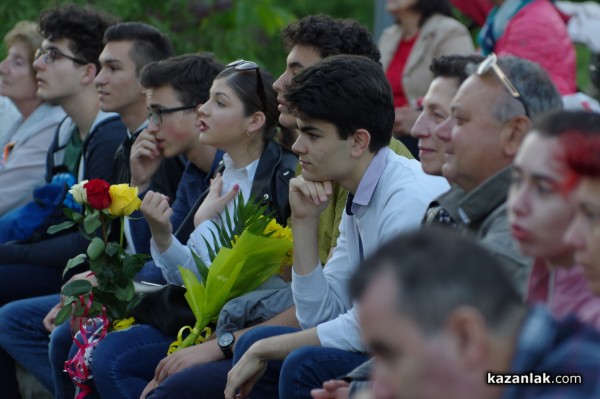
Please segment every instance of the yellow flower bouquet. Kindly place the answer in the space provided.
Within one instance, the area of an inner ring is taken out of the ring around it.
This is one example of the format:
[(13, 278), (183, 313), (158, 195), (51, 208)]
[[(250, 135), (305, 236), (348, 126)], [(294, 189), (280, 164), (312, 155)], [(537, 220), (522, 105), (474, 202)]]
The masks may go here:
[(205, 341), (212, 333), (210, 325), (216, 323), (221, 309), (228, 301), (254, 290), (282, 268), (291, 266), (292, 246), (292, 234), (290, 228), (279, 225), (272, 215), (265, 215), (266, 206), (261, 206), (252, 198), (246, 203), (241, 193), (234, 201), (233, 216), (226, 210), (220, 224), (214, 223), (218, 234), (213, 234), (210, 241), (204, 236), (211, 261), (210, 268), (192, 252), (201, 280), (197, 278), (193, 271), (179, 267), (187, 291), (185, 296), (196, 318), (196, 325), (183, 327), (178, 334), (178, 338), (169, 349), (169, 353)]

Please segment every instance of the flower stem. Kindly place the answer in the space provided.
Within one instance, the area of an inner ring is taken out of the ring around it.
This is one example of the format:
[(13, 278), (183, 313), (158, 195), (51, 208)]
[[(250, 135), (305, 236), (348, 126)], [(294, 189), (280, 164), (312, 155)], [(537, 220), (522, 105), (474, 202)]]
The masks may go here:
[(120, 219), (120, 243), (121, 249), (123, 246), (124, 228), (124, 216), (121, 216)]

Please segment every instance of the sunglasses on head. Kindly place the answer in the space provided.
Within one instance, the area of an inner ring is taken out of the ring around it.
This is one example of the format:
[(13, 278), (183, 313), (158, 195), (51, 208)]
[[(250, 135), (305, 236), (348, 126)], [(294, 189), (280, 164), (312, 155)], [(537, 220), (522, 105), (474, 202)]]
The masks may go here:
[(260, 72), (260, 68), (258, 64), (254, 62), (241, 59), (232, 62), (226, 65), (226, 68), (235, 68), (236, 71), (249, 71), (253, 70), (256, 71), (257, 85), (257, 94), (261, 101), (262, 107), (262, 111), (266, 113), (267, 107), (266, 94), (264, 89), (263, 80)]
[(476, 73), (478, 76), (482, 76), (492, 70), (512, 97), (520, 101), (523, 106), (525, 110), (525, 115), (529, 117), (530, 116), (528, 107), (519, 92), (510, 80), (497, 64), (497, 57), (493, 52), (485, 59), (480, 63), (477, 69)]

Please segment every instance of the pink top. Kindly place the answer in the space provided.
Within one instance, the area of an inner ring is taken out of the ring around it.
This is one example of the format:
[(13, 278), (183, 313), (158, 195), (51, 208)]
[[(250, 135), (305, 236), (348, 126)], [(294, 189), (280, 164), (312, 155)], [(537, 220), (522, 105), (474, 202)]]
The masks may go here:
[(509, 22), (503, 34), (498, 40), (493, 51), (498, 55), (509, 54), (536, 62), (545, 69), (556, 86), (561, 95), (576, 93), (576, 58), (575, 49), (567, 30), (564, 20), (550, 0), (535, 0), (518, 11)]
[(600, 331), (600, 298), (591, 291), (583, 272), (583, 267), (578, 265), (568, 268), (563, 267), (553, 268), (548, 267), (543, 260), (535, 260), (528, 282), (527, 301), (530, 304), (541, 302), (546, 304), (554, 316), (561, 318), (570, 313), (575, 313), (580, 320), (592, 325), (595, 329)]

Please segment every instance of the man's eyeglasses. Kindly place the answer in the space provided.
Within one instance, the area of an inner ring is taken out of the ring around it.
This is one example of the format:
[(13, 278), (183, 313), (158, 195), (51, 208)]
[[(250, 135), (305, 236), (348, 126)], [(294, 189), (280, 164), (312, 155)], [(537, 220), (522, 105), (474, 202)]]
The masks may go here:
[(158, 126), (162, 123), (162, 114), (168, 114), (185, 110), (194, 109), (197, 107), (194, 105), (188, 105), (184, 106), (169, 108), (162, 108), (164, 109), (156, 108), (150, 109), (148, 115), (148, 120), (154, 124)]
[(483, 76), (492, 69), (493, 71), (502, 83), (512, 97), (520, 101), (524, 107), (526, 116), (530, 117), (528, 107), (519, 92), (506, 75), (497, 64), (497, 56), (492, 52), (478, 67), (476, 72), (478, 76)]
[(90, 63), (68, 55), (63, 53), (59, 50), (55, 48), (46, 48), (48, 49), (37, 48), (35, 55), (35, 60), (43, 56), (43, 62), (46, 64), (50, 64), (54, 62), (58, 58), (60, 59), (61, 57), (66, 58), (75, 62), (79, 64), (84, 65)]
[(226, 65), (226, 68), (235, 68), (236, 71), (246, 71), (255, 70), (257, 79), (257, 94), (261, 100), (262, 106), (262, 111), (266, 113), (267, 107), (266, 95), (261, 74), (259, 65), (254, 62), (241, 59), (232, 62)]

